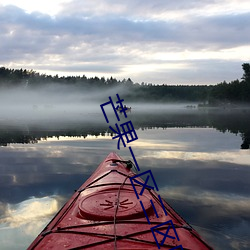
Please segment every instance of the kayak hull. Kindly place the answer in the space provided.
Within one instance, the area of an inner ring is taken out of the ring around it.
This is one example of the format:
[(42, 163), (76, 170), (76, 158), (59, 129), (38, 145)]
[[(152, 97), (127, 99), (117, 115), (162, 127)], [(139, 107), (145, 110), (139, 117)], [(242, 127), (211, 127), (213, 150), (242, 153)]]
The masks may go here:
[[(91, 176), (74, 194), (71, 198), (37, 237), (28, 249), (102, 249), (160, 249), (188, 249), (197, 250), (212, 249), (188, 223), (167, 203), (153, 190), (139, 184), (145, 182), (130, 169), (123, 159), (115, 153), (110, 153)], [(137, 184), (132, 185), (131, 179), (135, 180)]]

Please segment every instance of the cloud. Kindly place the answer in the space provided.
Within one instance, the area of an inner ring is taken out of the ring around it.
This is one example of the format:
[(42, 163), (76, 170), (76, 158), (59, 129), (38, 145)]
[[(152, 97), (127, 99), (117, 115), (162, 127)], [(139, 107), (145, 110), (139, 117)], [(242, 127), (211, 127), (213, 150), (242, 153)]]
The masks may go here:
[[(214, 44), (228, 47), (237, 45), (238, 46), (248, 44), (250, 34), (245, 33), (244, 39), (239, 35), (248, 30), (248, 24), (250, 20), (250, 13), (235, 15), (225, 15), (213, 17), (196, 17), (188, 22), (175, 21), (170, 22), (161, 20), (135, 20), (128, 17), (110, 16), (85, 18), (78, 16), (58, 16), (55, 18), (39, 13), (39, 12), (28, 14), (18, 8), (11, 6), (3, 7), (2, 15), (3, 25), (3, 30), (7, 31), (10, 36), (16, 35), (16, 38), (25, 37), (31, 38), (23, 41), (30, 41), (27, 46), (35, 44), (36, 46), (43, 45), (44, 47), (49, 45), (60, 48), (68, 46), (74, 47), (74, 44), (81, 45), (81, 42), (89, 44), (93, 46), (108, 42), (109, 45), (132, 44), (145, 43), (164, 42), (167, 46), (173, 43), (182, 47), (195, 49), (197, 45), (206, 48)], [(68, 40), (67, 44), (60, 44), (66, 40)]]
[[(233, 12), (234, 1), (190, 1), (166, 2), (161, 0), (140, 2), (130, 0), (125, 3), (111, 0), (101, 1), (76, 1), (66, 2), (61, 12), (54, 16), (36, 11), (29, 13), (19, 7), (8, 5), (0, 7), (0, 37), (1, 41), (0, 48), (1, 57), (0, 62), (3, 66), (32, 68), (44, 72), (51, 72), (81, 74), (87, 73), (100, 76), (114, 76), (120, 79), (130, 77), (136, 81), (150, 81), (154, 83), (162, 82), (166, 79), (171, 83), (181, 82), (214, 83), (226, 80), (233, 80), (240, 77), (240, 66), (242, 62), (250, 59), (246, 54), (243, 59), (239, 50), (244, 46), (248, 49), (250, 37), (249, 23), (250, 19), (250, 13), (237, 6)], [(239, 69), (231, 71), (232, 59), (227, 57), (229, 52), (225, 49), (231, 49), (235, 51), (233, 63), (239, 65)], [(226, 66), (220, 68), (211, 66), (221, 63)], [(204, 70), (206, 72), (201, 79), (199, 72)], [(243, 0), (243, 8), (248, 4)], [(221, 10), (223, 5), (226, 11)], [(216, 59), (212, 57), (217, 53)], [(162, 55), (159, 61), (158, 55)], [(204, 63), (209, 67), (203, 67)], [(194, 67), (198, 71), (193, 71)]]
[[(5, 209), (3, 214), (0, 218), (0, 232), (1, 249), (26, 249), (35, 238), (42, 230), (45, 226), (52, 218), (63, 204), (62, 201), (65, 202), (62, 197), (56, 196), (45, 196), (47, 197), (37, 198), (33, 197), (23, 201), (17, 204), (5, 204)], [(13, 236), (16, 238), (13, 240)]]
[[(228, 1), (224, 0), (216, 1), (209, 1), (207, 0), (203, 1), (193, 0), (187, 1), (183, 0), (175, 1), (167, 1), (157, 0), (153, 1), (149, 0), (145, 0), (143, 4), (138, 0), (132, 0), (122, 1), (118, 2), (113, 0), (106, 0), (101, 2), (97, 0), (87, 0), (83, 2), (78, 0), (74, 0), (64, 4), (65, 8), (60, 12), (66, 15), (76, 15), (89, 17), (94, 16), (119, 16), (126, 17), (128, 16), (135, 19), (140, 19), (144, 20), (153, 19), (160, 19), (163, 17), (168, 17), (168, 19), (177, 18), (182, 18), (194, 14), (200, 16), (205, 11), (212, 10), (216, 7), (217, 9), (230, 10), (230, 5), (234, 0)], [(242, 8), (245, 8), (244, 3), (247, 3), (247, 0), (243, 0), (242, 3), (243, 4)], [(234, 7), (234, 11), (240, 7)], [(225, 6), (229, 6), (226, 9)]]
[(160, 193), (167, 199), (167, 197), (178, 200), (183, 201), (187, 203), (201, 204), (204, 206), (217, 206), (221, 208), (219, 212), (224, 215), (233, 213), (238, 216), (245, 213), (249, 210), (250, 206), (250, 200), (247, 196), (232, 195), (228, 195), (222, 194), (218, 192), (213, 192), (197, 189), (196, 193), (193, 188), (191, 189), (185, 186), (181, 187), (174, 187), (164, 187), (160, 189)]
[[(12, 205), (8, 204), (7, 208), (5, 211), (6, 216), (1, 219), (0, 222), (8, 225), (13, 228), (15, 227), (19, 227), (24, 224), (34, 224), (34, 220), (39, 221), (43, 218), (50, 217), (58, 211), (59, 207), (58, 208), (58, 203), (55, 197), (44, 197), (42, 198), (32, 198), (15, 205)], [(29, 233), (32, 233), (32, 229), (31, 232)]]

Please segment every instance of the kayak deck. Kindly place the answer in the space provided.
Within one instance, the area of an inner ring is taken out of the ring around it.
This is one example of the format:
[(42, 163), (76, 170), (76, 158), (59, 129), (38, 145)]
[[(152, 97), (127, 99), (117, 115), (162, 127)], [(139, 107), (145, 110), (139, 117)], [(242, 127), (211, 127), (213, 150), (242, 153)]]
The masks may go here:
[[(172, 207), (158, 196), (155, 192), (146, 185), (143, 186), (139, 184), (145, 182), (133, 172), (123, 159), (114, 153), (110, 153), (104, 161), (99, 166), (90, 178), (76, 191), (72, 197), (63, 207), (33, 242), (28, 249), (106, 249), (190, 249), (194, 250), (205, 249), (212, 249), (184, 219), (174, 211)], [(134, 178), (136, 184), (132, 185), (130, 178)]]

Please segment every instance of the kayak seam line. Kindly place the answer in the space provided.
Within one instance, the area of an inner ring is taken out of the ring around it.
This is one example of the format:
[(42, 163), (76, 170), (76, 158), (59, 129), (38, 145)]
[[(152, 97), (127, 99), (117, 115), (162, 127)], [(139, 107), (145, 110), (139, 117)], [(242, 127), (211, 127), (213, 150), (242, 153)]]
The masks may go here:
[[(81, 225), (65, 227), (59, 227), (56, 229), (60, 230), (77, 228), (93, 226), (101, 226), (109, 224), (113, 224), (113, 221), (106, 221), (102, 222), (94, 223), (91, 224)], [(148, 222), (146, 221), (137, 221), (123, 220), (119, 220), (115, 222), (117, 222), (117, 224), (139, 224), (137, 223), (142, 224), (148, 224)], [(150, 221), (150, 223), (156, 225), (161, 224), (161, 222), (155, 221)], [(174, 224), (175, 225), (179, 226), (180, 225)]]
[[(77, 195), (75, 191), (76, 197), (74, 199), (65, 210), (64, 212), (63, 210), (65, 206), (66, 206), (68, 202), (66, 203), (65, 204), (58, 212), (54, 217), (51, 222), (47, 225), (41, 234), (42, 238), (51, 232), (53, 232), (53, 227), (54, 229), (59, 222), (60, 224), (60, 222), (66, 214), (71, 208), (78, 198), (80, 194), (78, 191)], [(56, 217), (62, 210), (63, 212), (63, 214), (59, 218), (54, 224), (51, 228), (52, 228), (51, 230), (47, 231), (44, 230), (47, 228), (48, 228), (48, 227), (53, 221)]]
[[(53, 233), (63, 233), (76, 234), (91, 235), (96, 236), (100, 236), (113, 237), (110, 239), (106, 239), (106, 240), (93, 243), (87, 245), (83, 245), (75, 248), (70, 248), (70, 250), (75, 250), (90, 247), (97, 245), (108, 243), (113, 241), (114, 235), (106, 234), (100, 234), (88, 232), (69, 231), (64, 231), (58, 232), (60, 231), (56, 231)], [(131, 238), (139, 234), (145, 234), (152, 231), (150, 230), (152, 229), (146, 229), (148, 230), (140, 231), (131, 234), (125, 235), (119, 235), (117, 236), (117, 240), (121, 240), (125, 239), (133, 241), (146, 243), (151, 244), (155, 244), (155, 242), (142, 240), (141, 239)], [(162, 247), (173, 247), (173, 245), (164, 244)], [(165, 226), (160, 229), (166, 229), (169, 227)], [(185, 250), (191, 250), (188, 248), (182, 248)]]
[[(179, 214), (171, 205), (164, 200), (164, 202), (172, 209), (170, 210), (166, 208), (171, 214), (171, 215), (175, 217), (180, 224), (182, 224), (179, 219), (179, 218), (176, 217), (176, 215), (180, 217), (186, 224), (187, 225), (183, 225), (182, 228), (189, 230), (190, 233), (197, 239), (205, 244), (208, 248), (212, 249), (214, 248), (212, 248), (200, 237), (199, 236), (199, 235), (187, 221), (186, 223), (186, 220), (180, 215)], [(150, 189), (149, 193), (150, 192), (152, 196), (156, 199), (158, 203), (160, 202), (153, 192)], [(165, 205), (164, 207), (166, 207)]]
[[(84, 227), (95, 226), (100, 226), (108, 224), (113, 224), (113, 222), (109, 221), (108, 223), (104, 223), (90, 224), (75, 226), (69, 227), (65, 227), (63, 228), (59, 227), (53, 231), (54, 230), (50, 230), (46, 232), (47, 234), (54, 233), (58, 233), (63, 232), (61, 233), (74, 232), (80, 233), (82, 232), (74, 231), (67, 231), (68, 229), (72, 229)], [(181, 225), (176, 224), (172, 224), (178, 229), (184, 229), (189, 231), (193, 230), (191, 229)], [(150, 222), (150, 224), (155, 225), (163, 224), (160, 222)], [(146, 221), (144, 222), (139, 224), (149, 224)], [(118, 221), (117, 224), (126, 224)], [(137, 224), (139, 223), (137, 221), (135, 224)], [(145, 230), (144, 231), (140, 231), (140, 232), (144, 232)], [(161, 229), (163, 228), (165, 227), (161, 227)], [(126, 223), (128, 224), (130, 223)], [(83, 233), (85, 233), (84, 231)], [(132, 225), (132, 222), (131, 223)]]
[[(111, 170), (108, 172), (104, 174), (87, 185), (85, 188), (87, 188), (96, 182), (110, 174), (110, 173), (115, 172), (116, 172), (124, 176), (128, 176), (127, 175), (122, 173), (122, 172), (117, 171), (119, 170), (112, 169), (114, 170)], [(132, 171), (131, 173), (132, 173), (131, 177), (135, 175)]]
[[(98, 187), (105, 186), (120, 185), (120, 183), (105, 183), (103, 184), (99, 184), (94, 186), (90, 186), (82, 189), (80, 190), (77, 191), (80, 192), (81, 192), (87, 189)], [(129, 183), (125, 183), (124, 186), (127, 185), (127, 186), (131, 186), (131, 184)], [(136, 186), (140, 187), (142, 186), (138, 184), (134, 184), (134, 186)], [(145, 187), (147, 188), (144, 188), (148, 190), (149, 188)]]
[[(164, 200), (167, 205), (172, 209), (172, 211), (168, 208), (167, 208), (165, 204), (164, 205), (164, 206), (171, 215), (181, 224), (182, 224), (178, 217), (177, 218), (178, 214), (179, 215), (168, 203)], [(149, 190), (150, 194), (152, 195), (159, 205), (161, 205), (161, 204), (158, 198), (154, 193), (154, 192), (151, 191), (153, 190)], [(180, 217), (184, 222), (188, 224), (181, 216)], [(192, 228), (191, 225), (190, 227)], [(173, 213), (173, 211), (175, 212)], [(173, 214), (175, 213), (177, 213), (175, 214)], [(177, 214), (177, 215), (176, 217), (176, 215)]]

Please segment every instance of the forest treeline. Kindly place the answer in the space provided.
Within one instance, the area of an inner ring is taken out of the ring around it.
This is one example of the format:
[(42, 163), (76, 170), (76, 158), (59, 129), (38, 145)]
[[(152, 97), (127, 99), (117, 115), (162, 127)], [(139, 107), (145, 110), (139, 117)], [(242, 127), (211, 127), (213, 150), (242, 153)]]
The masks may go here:
[[(174, 128), (207, 128), (207, 127), (216, 129), (221, 132), (229, 132), (241, 136), (242, 141), (239, 145), (239, 148), (244, 149), (249, 149), (250, 145), (250, 127), (247, 125), (250, 124), (250, 110), (223, 110), (225, 109), (216, 111), (212, 110), (208, 110), (205, 112), (195, 112), (184, 110), (177, 112), (162, 111), (160, 112), (137, 112), (134, 116), (133, 113), (129, 113), (129, 117), (133, 120), (133, 126), (137, 132), (137, 130), (147, 130), (159, 128), (163, 129)], [(72, 120), (66, 124), (59, 121), (51, 120), (41, 124), (25, 123), (25, 125), (21, 123), (14, 124), (10, 121), (6, 123), (0, 124), (0, 146), (7, 146), (14, 143), (20, 143), (24, 144), (31, 143), (36, 143), (41, 140), (57, 137), (59, 141), (59, 136), (76, 137), (82, 137), (86, 138), (88, 135), (99, 136), (107, 136), (107, 132), (111, 137), (115, 136), (114, 132), (110, 129), (107, 130), (107, 124), (102, 122), (94, 122), (94, 120), (86, 119), (88, 121), (80, 122), (76, 122)]]
[(46, 86), (53, 84), (61, 84), (78, 88), (83, 92), (98, 89), (99, 91), (113, 89), (116, 87), (124, 87), (125, 91), (121, 96), (128, 101), (138, 101), (161, 102), (186, 101), (205, 103), (209, 105), (222, 105), (236, 103), (250, 103), (250, 64), (247, 63), (242, 64), (243, 74), (242, 78), (228, 82), (225, 81), (216, 85), (168, 85), (164, 84), (160, 85), (154, 85), (150, 83), (134, 83), (130, 78), (121, 80), (112, 77), (105, 79), (106, 78), (92, 77), (88, 78), (84, 75), (80, 76), (64, 76), (60, 77), (57, 75), (53, 76), (45, 74), (41, 74), (33, 70), (19, 69), (11, 69), (3, 67), (0, 67), (0, 87), (8, 88), (11, 87), (21, 87), (29, 89), (34, 89), (39, 87)]

